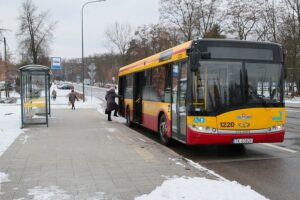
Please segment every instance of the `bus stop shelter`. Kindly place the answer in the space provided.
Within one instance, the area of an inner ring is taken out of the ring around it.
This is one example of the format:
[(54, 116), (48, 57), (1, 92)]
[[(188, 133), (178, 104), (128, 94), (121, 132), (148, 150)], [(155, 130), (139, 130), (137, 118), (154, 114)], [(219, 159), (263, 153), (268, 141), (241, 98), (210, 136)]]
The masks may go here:
[(21, 96), (21, 114), (22, 128), (27, 125), (41, 125), (45, 124), (48, 128), (48, 115), (50, 115), (50, 68), (46, 66), (38, 65), (27, 65), (20, 68), (21, 76), (20, 92)]

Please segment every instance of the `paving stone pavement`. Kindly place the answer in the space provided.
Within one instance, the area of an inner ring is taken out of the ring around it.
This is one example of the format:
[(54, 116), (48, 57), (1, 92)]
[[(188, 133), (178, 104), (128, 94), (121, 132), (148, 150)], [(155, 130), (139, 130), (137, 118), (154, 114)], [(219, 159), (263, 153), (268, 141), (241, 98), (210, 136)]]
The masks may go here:
[(89, 200), (106, 199), (124, 200), (132, 199), (143, 194), (148, 194), (169, 177), (176, 175), (177, 176), (203, 177), (208, 175), (191, 167), (186, 168), (172, 160), (173, 158), (180, 160), (180, 156), (171, 150), (118, 122), (107, 122), (105, 116), (92, 109), (78, 109), (74, 111), (66, 109), (52, 109), (52, 115), (48, 128), (44, 126), (32, 126), (26, 129), (25, 133), (19, 136), (0, 159), (0, 171), (9, 175), (10, 182), (1, 183), (0, 194), (0, 200), (20, 200), (39, 199), (37, 195), (51, 192), (56, 195), (53, 199)]

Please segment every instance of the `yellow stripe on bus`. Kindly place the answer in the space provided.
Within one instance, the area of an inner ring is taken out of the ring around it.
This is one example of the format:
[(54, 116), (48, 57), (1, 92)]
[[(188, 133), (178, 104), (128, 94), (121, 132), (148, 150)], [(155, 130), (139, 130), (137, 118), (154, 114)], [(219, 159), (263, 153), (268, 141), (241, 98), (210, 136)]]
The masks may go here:
[[(143, 114), (149, 115), (152, 116), (156, 116), (158, 117), (159, 112), (163, 111), (167, 116), (169, 120), (171, 116), (171, 103), (159, 102), (153, 101), (149, 101), (143, 100), (142, 105), (142, 110)], [(133, 100), (131, 99), (125, 99), (125, 106), (129, 106), (132, 111), (133, 108)]]
[(159, 60), (161, 52), (154, 55), (138, 61), (123, 67), (119, 70), (119, 72), (118, 76), (122, 76), (128, 74), (134, 73), (135, 72), (144, 70), (158, 66), (168, 63), (187, 58), (188, 56), (186, 52), (186, 51), (191, 45), (192, 41), (188, 41), (188, 42), (182, 44), (170, 49), (169, 49), (165, 51), (171, 50), (173, 51), (173, 55), (172, 55), (171, 59), (161, 62)]

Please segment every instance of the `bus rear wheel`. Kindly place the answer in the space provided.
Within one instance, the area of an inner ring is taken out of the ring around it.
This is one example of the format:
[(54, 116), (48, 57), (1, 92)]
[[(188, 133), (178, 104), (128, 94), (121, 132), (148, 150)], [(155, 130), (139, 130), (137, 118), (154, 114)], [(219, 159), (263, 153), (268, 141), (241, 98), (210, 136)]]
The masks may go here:
[(159, 124), (159, 128), (160, 140), (162, 144), (167, 146), (168, 145), (170, 144), (170, 139), (167, 135), (167, 124), (165, 115), (163, 115), (160, 117)]
[(126, 125), (129, 127), (133, 127), (133, 123), (130, 121), (130, 111), (131, 110), (127, 109), (126, 114)]

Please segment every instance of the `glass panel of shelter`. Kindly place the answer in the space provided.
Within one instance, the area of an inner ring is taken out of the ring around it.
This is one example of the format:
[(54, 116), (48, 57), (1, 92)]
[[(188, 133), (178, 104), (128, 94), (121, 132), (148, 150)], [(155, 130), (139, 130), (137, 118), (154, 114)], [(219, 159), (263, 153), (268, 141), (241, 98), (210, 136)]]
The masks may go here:
[(47, 81), (45, 75), (35, 74), (28, 73), (25, 77), (24, 89), (25, 89), (24, 93), (25, 95), (23, 100), (24, 108), (24, 122), (27, 123), (46, 123), (46, 116), (47, 112), (46, 107), (46, 92), (45, 90)]

